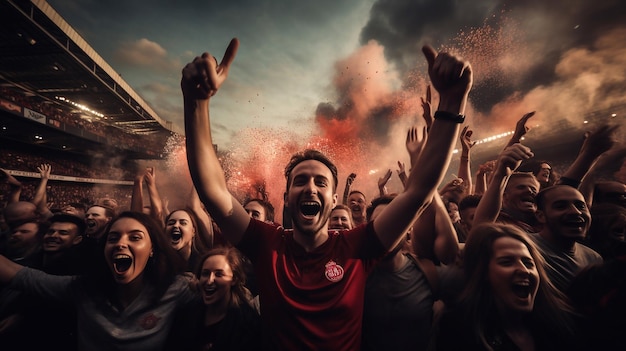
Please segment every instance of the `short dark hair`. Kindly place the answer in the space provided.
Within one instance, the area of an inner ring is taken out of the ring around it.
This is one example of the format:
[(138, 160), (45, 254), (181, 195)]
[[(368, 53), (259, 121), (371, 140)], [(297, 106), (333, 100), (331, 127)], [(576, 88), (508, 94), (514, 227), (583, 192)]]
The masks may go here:
[(81, 236), (85, 234), (86, 228), (86, 224), (84, 219), (75, 215), (68, 213), (60, 212), (62, 213), (57, 213), (52, 216), (48, 221), (50, 224), (59, 222), (60, 223), (72, 223), (76, 225), (78, 230), (77, 234)]
[(333, 191), (336, 191), (338, 184), (338, 173), (337, 168), (331, 160), (325, 155), (321, 152), (313, 149), (307, 149), (292, 155), (290, 160), (285, 169), (285, 175), (287, 183), (286, 188), (288, 190), (291, 184), (290, 175), (294, 168), (300, 163), (304, 161), (310, 160), (314, 160), (318, 161), (322, 163), (329, 168), (332, 174), (334, 183), (333, 186)]
[(470, 195), (467, 195), (461, 199), (461, 200), (458, 204), (458, 210), (460, 211), (464, 210), (468, 208), (472, 208), (477, 207), (482, 197), (482, 195), (474, 194)]
[(274, 207), (270, 202), (263, 199), (257, 198), (251, 198), (244, 203), (244, 207), (248, 204), (252, 202), (256, 202), (262, 206), (265, 210), (265, 212), (266, 220), (269, 221), (273, 222), (274, 220), (274, 215), (275, 211)]
[(545, 200), (546, 194), (552, 190), (557, 188), (560, 187), (569, 187), (578, 191), (579, 190), (569, 185), (560, 184), (556, 184), (545, 188), (538, 192), (536, 196), (535, 197), (535, 201), (537, 208), (537, 210), (544, 210), (545, 208)]
[(377, 197), (372, 200), (370, 205), (367, 207), (366, 212), (366, 217), (369, 222), (373, 213), (373, 212), (377, 206), (382, 205), (388, 204), (398, 195), (394, 193), (393, 194), (389, 194)]

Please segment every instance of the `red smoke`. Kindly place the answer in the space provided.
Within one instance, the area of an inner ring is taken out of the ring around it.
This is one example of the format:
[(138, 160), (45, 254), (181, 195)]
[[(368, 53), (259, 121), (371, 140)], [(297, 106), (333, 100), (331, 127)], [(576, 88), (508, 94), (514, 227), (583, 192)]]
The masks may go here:
[[(372, 41), (335, 65), (335, 74), (332, 79), (336, 93), (335, 101), (321, 103), (309, 117), (316, 122), (308, 137), (296, 137), (292, 131), (284, 129), (246, 129), (237, 134), (232, 145), (223, 146), (229, 152), (222, 154), (229, 186), (234, 195), (240, 199), (257, 196), (260, 187), (264, 188), (276, 210), (276, 222), (282, 222), (283, 194), (285, 190), (284, 168), (293, 153), (306, 148), (314, 148), (326, 153), (337, 165), (339, 172), (339, 184), (337, 191), (341, 200), (348, 173), (358, 174), (352, 188), (364, 191), (369, 200), (378, 195), (377, 180), (388, 169), (395, 171), (387, 188), (392, 192), (400, 192), (401, 186), (395, 172), (398, 161), (406, 163), (406, 170), (410, 168), (404, 144), (407, 129), (412, 125), (423, 123), (420, 97), (425, 95), (426, 86), (424, 57), (416, 58), (414, 75), (400, 77), (384, 58), (384, 47)], [(620, 41), (626, 31), (618, 28), (599, 39), (594, 47), (575, 49), (565, 53), (555, 71), (560, 81), (531, 89), (527, 93), (515, 92), (494, 105), (488, 113), (478, 113), (470, 106), (465, 110), (476, 140), (515, 129), (515, 122), (525, 113), (536, 109), (537, 113), (530, 122), (531, 126), (539, 124), (545, 126), (529, 133), (549, 131), (549, 124), (557, 119), (572, 117), (573, 123), (579, 123), (584, 113), (626, 102), (621, 88), (611, 92), (607, 87), (620, 86), (626, 79), (623, 68), (626, 63), (626, 55)], [(487, 24), (461, 33), (447, 48), (472, 62), (476, 83), (487, 80), (494, 83), (494, 89), (498, 89), (498, 82), (515, 82), (543, 59), (513, 21), (505, 18), (495, 28)], [(182, 172), (187, 160), (174, 162), (169, 169)], [(433, 110), (437, 108), (437, 94), (433, 92)], [(454, 162), (448, 173), (457, 173)], [(171, 157), (184, 160), (182, 152)], [(189, 181), (185, 176), (180, 176), (180, 181)], [(475, 148), (486, 147), (482, 143)]]

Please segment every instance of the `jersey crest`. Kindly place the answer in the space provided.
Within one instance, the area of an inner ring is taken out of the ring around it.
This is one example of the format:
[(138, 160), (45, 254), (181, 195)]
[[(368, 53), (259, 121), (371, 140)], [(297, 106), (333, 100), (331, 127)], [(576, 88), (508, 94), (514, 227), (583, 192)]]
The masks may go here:
[(344, 274), (344, 268), (332, 260), (325, 264), (325, 275), (328, 280), (332, 282), (337, 282), (341, 280), (343, 278)]

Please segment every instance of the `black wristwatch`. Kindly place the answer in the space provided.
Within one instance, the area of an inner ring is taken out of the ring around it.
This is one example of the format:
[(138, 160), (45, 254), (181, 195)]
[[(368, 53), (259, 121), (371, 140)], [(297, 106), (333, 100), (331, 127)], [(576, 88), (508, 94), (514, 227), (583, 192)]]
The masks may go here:
[(453, 122), (460, 124), (464, 123), (465, 119), (465, 116), (461, 114), (456, 114), (448, 112), (442, 111), (436, 111), (434, 115), (434, 118)]

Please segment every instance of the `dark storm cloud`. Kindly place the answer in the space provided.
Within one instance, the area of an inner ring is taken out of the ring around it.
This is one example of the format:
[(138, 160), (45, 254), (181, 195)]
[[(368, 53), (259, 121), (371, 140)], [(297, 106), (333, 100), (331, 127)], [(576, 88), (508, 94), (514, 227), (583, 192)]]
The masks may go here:
[(480, 27), (486, 24), (498, 26), (497, 20), (506, 19), (514, 21), (523, 39), (520, 45), (530, 44), (527, 50), (533, 50), (540, 59), (537, 64), (530, 65), (523, 75), (513, 80), (498, 80), (498, 76), (491, 76), (477, 82), (474, 88), (475, 102), (477, 110), (486, 110), (495, 102), (499, 101), (515, 91), (527, 91), (541, 84), (548, 84), (555, 79), (555, 66), (566, 51), (576, 47), (587, 47), (609, 30), (626, 24), (626, 2), (618, 0), (601, 0), (597, 1), (577, 0), (561, 0), (551, 1), (535, 0), (513, 1), (495, 1), (411, 0), (380, 0), (373, 5), (368, 22), (361, 32), (361, 43), (364, 44), (371, 40), (375, 40), (385, 47), (385, 56), (402, 74), (406, 74), (422, 60), (420, 48), (424, 43), (429, 43), (436, 47), (442, 45), (450, 46), (461, 31)]

